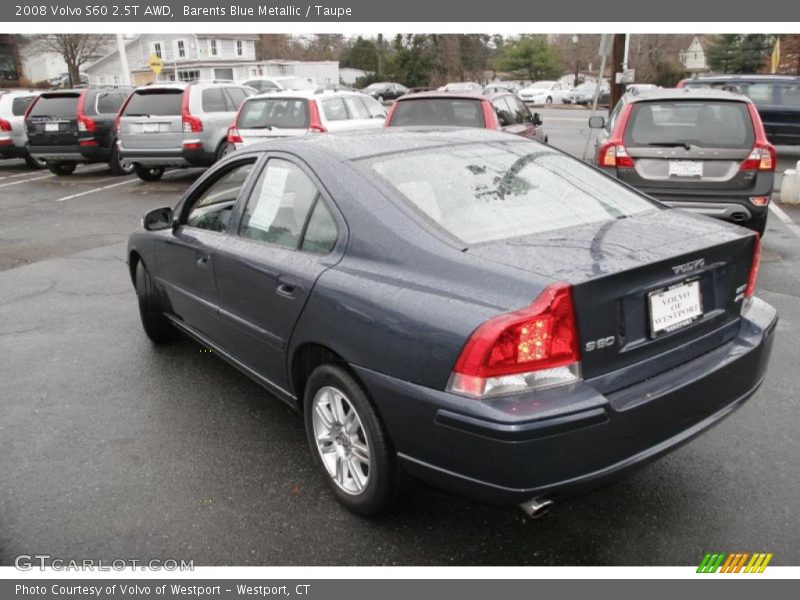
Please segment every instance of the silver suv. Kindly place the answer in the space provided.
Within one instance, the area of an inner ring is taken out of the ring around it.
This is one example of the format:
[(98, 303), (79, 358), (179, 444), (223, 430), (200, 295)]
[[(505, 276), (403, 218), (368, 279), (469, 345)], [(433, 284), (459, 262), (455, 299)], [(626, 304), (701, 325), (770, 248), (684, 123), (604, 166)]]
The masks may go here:
[(228, 152), (227, 133), (239, 107), (254, 90), (232, 82), (193, 82), (149, 85), (135, 89), (120, 111), (118, 140), (120, 154), (135, 166), (136, 174), (145, 181), (154, 181), (160, 178), (167, 167), (209, 166)]

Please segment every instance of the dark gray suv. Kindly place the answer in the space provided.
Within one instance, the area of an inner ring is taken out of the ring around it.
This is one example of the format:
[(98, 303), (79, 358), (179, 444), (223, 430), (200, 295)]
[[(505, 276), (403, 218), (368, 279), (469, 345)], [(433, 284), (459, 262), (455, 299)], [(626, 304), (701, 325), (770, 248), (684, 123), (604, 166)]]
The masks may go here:
[(672, 206), (742, 224), (762, 234), (765, 229), (770, 198), (773, 190), (776, 156), (774, 148), (768, 141), (756, 106), (745, 96), (724, 91), (674, 89), (649, 91), (640, 95), (627, 95), (618, 102), (607, 123), (603, 117), (590, 118), (590, 126), (603, 129), (596, 143), (596, 164), (621, 180)]

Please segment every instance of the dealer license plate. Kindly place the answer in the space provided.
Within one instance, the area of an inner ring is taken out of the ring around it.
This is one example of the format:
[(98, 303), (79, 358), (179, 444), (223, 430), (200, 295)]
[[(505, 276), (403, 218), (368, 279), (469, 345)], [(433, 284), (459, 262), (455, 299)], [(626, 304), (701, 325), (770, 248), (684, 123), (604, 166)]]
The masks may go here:
[(49, 122), (45, 123), (45, 131), (48, 132), (55, 132), (59, 131), (59, 123), (55, 122)]
[(703, 173), (703, 161), (674, 160), (669, 162), (669, 176), (684, 177), (702, 177)]
[(689, 325), (703, 314), (699, 280), (693, 280), (650, 293), (648, 297), (651, 323), (651, 333), (653, 337), (680, 329)]

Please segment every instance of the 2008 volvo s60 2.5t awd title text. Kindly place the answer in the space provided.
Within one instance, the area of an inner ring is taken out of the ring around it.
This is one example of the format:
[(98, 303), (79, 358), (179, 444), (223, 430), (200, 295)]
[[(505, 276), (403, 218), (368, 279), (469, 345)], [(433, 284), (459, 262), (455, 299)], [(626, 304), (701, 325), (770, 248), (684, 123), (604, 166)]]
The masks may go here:
[(224, 159), (198, 180), (173, 209), (152, 210), (130, 239), (128, 259), (145, 331), (155, 343), (169, 341), (182, 331), (215, 351), (303, 414), (312, 454), (339, 501), (354, 512), (375, 515), (395, 498), (400, 469), (444, 488), (487, 501), (521, 505), (529, 514), (538, 515), (555, 499), (580, 491), (675, 448), (728, 415), (754, 393), (765, 374), (777, 318), (774, 309), (754, 296), (760, 243), (755, 232), (667, 207), (555, 149), (533, 141), (489, 130), (389, 130), (368, 133), (324, 135), (253, 145)]

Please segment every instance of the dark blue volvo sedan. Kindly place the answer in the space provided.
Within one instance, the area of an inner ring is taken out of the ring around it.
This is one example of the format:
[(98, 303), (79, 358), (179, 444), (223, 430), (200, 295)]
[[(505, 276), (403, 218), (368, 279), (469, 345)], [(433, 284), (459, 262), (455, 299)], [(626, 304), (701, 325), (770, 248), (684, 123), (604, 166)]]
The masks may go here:
[(314, 136), (250, 146), (215, 165), (186, 192), (176, 207), (151, 211), (129, 241), (129, 263), (146, 335), (159, 344), (185, 333), (211, 349), (303, 414), (312, 455), (339, 502), (365, 516), (385, 510), (396, 496), (400, 470), (457, 493), (492, 502), (518, 504), (532, 516), (540, 515), (554, 500), (581, 491), (679, 446), (731, 413), (754, 393), (764, 378), (777, 319), (774, 309), (754, 296), (760, 249), (758, 235), (740, 227), (671, 209), (555, 149), (517, 136), (482, 130), (387, 130), (370, 133)]

